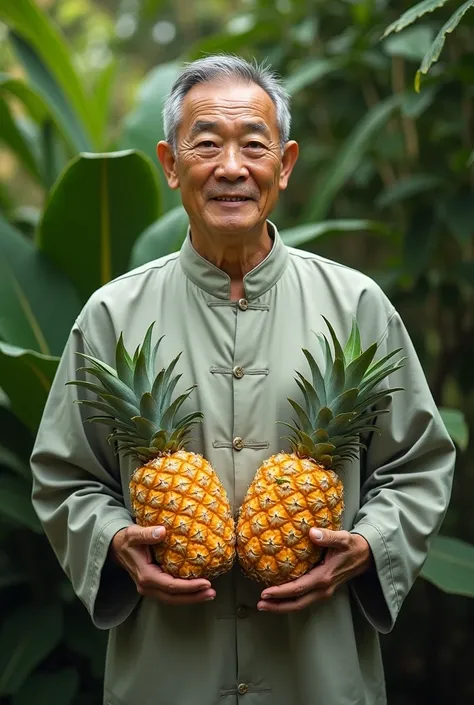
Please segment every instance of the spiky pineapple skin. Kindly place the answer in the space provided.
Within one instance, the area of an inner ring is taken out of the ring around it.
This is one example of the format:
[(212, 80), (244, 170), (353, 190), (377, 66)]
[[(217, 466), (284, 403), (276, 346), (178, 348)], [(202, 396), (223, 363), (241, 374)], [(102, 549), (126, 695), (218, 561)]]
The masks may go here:
[(315, 546), (309, 537), (310, 527), (341, 530), (344, 505), (343, 484), (334, 471), (323, 466), (308, 458), (300, 458), (295, 454), (279, 453), (266, 460), (258, 470), (247, 492), (240, 510), (236, 529), (237, 539), (237, 553), (240, 565), (248, 576), (268, 586), (281, 584), (299, 578), (320, 561), (323, 550)]
[(132, 509), (137, 523), (142, 526), (163, 525), (166, 529), (165, 539), (153, 547), (154, 558), (166, 573), (182, 579), (203, 578), (212, 579), (230, 570), (235, 558), (235, 525), (227, 495), (223, 486), (211, 465), (202, 455), (182, 450), (171, 454), (157, 457), (134, 471), (129, 484)]

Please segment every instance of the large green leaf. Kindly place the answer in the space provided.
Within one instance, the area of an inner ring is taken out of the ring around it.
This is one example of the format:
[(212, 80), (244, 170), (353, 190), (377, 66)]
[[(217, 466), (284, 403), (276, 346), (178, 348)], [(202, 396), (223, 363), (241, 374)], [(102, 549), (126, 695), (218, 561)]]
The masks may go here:
[(431, 582), (445, 592), (452, 594), (474, 597), (474, 546), (459, 539), (440, 535), (435, 540), (421, 573), (422, 577)]
[(404, 13), (403, 13), (401, 17), (387, 27), (384, 33), (383, 38), (394, 32), (399, 32), (422, 16), (444, 5), (449, 0), (423, 0), (423, 1), (412, 7)]
[(293, 96), (301, 90), (314, 83), (331, 73), (339, 69), (348, 62), (345, 58), (338, 57), (329, 59), (313, 59), (305, 61), (297, 70), (286, 78), (285, 83), (286, 90)]
[(78, 115), (89, 137), (94, 144), (100, 128), (92, 101), (87, 98), (84, 88), (71, 60), (71, 52), (64, 38), (58, 29), (34, 0), (0, 0), (0, 17), (9, 27), (14, 29), (32, 45), (56, 80)]
[(22, 164), (36, 180), (41, 181), (41, 177), (36, 158), (13, 116), (7, 103), (1, 96), (0, 99), (0, 138), (16, 155)]
[(3, 623), (0, 633), (0, 695), (16, 694), (33, 671), (57, 646), (61, 640), (63, 628), (62, 623), (62, 612), (60, 604), (49, 605), (31, 604), (25, 603), (9, 612)]
[(166, 211), (177, 206), (181, 203), (179, 192), (169, 189), (156, 154), (156, 146), (158, 142), (165, 139), (163, 127), (162, 112), (165, 100), (180, 69), (180, 63), (172, 62), (156, 66), (150, 71), (142, 82), (139, 88), (135, 107), (125, 118), (122, 135), (119, 141), (120, 149), (137, 149), (142, 151), (150, 157), (158, 167), (158, 170), (163, 198), (163, 210)]
[(145, 263), (161, 257), (176, 251), (181, 247), (185, 237), (189, 223), (187, 213), (181, 205), (168, 212), (145, 230), (136, 242), (133, 248), (130, 264), (131, 268), (137, 267)]
[(58, 364), (59, 358), (44, 355), (19, 348), (0, 342), (0, 385), (9, 397), (12, 409), (22, 422), (33, 432), (37, 430)]
[(13, 345), (38, 351), (46, 355), (61, 353), (72, 325), (80, 309), (80, 301), (71, 283), (36, 248), (33, 243), (0, 216), (0, 338)]
[(400, 96), (392, 96), (374, 106), (366, 114), (348, 137), (324, 174), (320, 178), (309, 208), (307, 219), (317, 221), (325, 218), (334, 197), (347, 180), (354, 172), (359, 165), (363, 156), (372, 143), (375, 136), (386, 123), (391, 115), (400, 104)]
[(53, 672), (38, 672), (31, 675), (13, 697), (10, 705), (53, 705), (53, 703), (57, 703), (61, 705), (72, 705), (75, 699), (79, 686), (79, 676), (76, 670), (71, 668), (56, 670)]
[(388, 234), (388, 229), (384, 224), (366, 220), (351, 220), (331, 220), (318, 223), (312, 223), (304, 224), (280, 231), (280, 234), (284, 243), (288, 246), (297, 247), (310, 242), (324, 235), (338, 234), (357, 231), (365, 231), (374, 232), (380, 234)]
[(463, 412), (457, 409), (442, 407), (439, 410), (444, 423), (448, 432), (452, 439), (463, 452), (467, 448), (469, 441), (469, 428), (464, 415)]
[(451, 17), (443, 26), (440, 30), (433, 43), (426, 53), (423, 59), (419, 70), (416, 75), (415, 82), (415, 87), (419, 90), (421, 74), (426, 74), (430, 68), (438, 59), (444, 46), (447, 34), (452, 32), (457, 26), (464, 15), (470, 8), (474, 7), (474, 0), (467, 0)]
[(5, 517), (11, 520), (20, 527), (25, 527), (37, 533), (42, 534), (43, 530), (38, 518), (33, 508), (31, 500), (31, 482), (27, 481), (23, 478), (5, 473), (0, 474), (0, 517)]
[(42, 98), (24, 81), (15, 78), (8, 74), (0, 72), (0, 87), (1, 93), (5, 96), (8, 94), (17, 98), (21, 101), (33, 119), (37, 122), (42, 122), (48, 114), (48, 110)]
[(71, 150), (72, 154), (82, 151), (90, 150), (94, 147), (79, 116), (75, 111), (63, 89), (56, 79), (54, 74), (44, 62), (34, 47), (33, 43), (15, 32), (11, 32), (10, 38), (18, 56), (26, 69), (30, 85), (42, 99), (49, 112)]
[(37, 235), (38, 246), (71, 280), (84, 301), (98, 288), (115, 277), (127, 271), (132, 248), (137, 238), (150, 223), (154, 222), (159, 212), (159, 192), (155, 169), (151, 161), (143, 154), (133, 151), (81, 154), (72, 160), (51, 192)]

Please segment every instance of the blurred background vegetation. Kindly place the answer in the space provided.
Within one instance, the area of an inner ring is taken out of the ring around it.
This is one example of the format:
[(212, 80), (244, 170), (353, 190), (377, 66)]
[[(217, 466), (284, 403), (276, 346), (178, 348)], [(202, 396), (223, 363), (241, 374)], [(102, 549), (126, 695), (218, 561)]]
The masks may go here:
[(301, 145), (301, 154), (291, 182), (273, 216), (288, 244), (314, 251), (365, 272), (377, 280), (403, 316), (423, 364), (433, 394), (458, 449), (453, 498), (439, 537), (392, 633), (382, 639), (390, 705), (465, 705), (474, 702), (473, 646), (474, 620), (474, 450), (467, 431), (474, 422), (474, 169), (474, 1), (429, 0), (419, 3), (391, 0), (0, 0), (0, 705), (98, 705), (100, 701), (106, 635), (94, 629), (57, 564), (30, 504), (31, 480), (28, 461), (39, 420), (65, 339), (81, 306), (98, 286), (132, 267), (179, 248), (187, 223), (177, 195), (166, 188), (155, 158), (155, 144), (162, 138), (161, 107), (180, 64), (208, 53), (225, 51), (268, 62), (281, 74), (293, 98), (293, 136)]

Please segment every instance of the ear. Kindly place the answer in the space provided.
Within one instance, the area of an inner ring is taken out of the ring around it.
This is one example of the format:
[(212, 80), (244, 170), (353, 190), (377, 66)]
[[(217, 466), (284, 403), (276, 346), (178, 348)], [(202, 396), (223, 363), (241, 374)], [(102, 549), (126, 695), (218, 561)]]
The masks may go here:
[(299, 147), (296, 141), (291, 140), (285, 144), (281, 165), (282, 166), (279, 179), (279, 186), (280, 190), (286, 190), (290, 176), (299, 154)]
[(156, 153), (157, 151), (157, 156), (162, 166), (168, 184), (171, 189), (175, 189), (179, 188), (179, 180), (176, 168), (176, 163), (174, 153), (171, 145), (165, 141), (161, 141), (157, 144)]

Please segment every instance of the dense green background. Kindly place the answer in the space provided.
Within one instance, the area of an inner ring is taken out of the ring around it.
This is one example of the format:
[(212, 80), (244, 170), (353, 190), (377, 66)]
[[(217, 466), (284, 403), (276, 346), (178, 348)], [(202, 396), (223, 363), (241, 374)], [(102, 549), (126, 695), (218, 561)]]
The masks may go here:
[(282, 76), (293, 98), (293, 136), (301, 145), (301, 155), (289, 187), (273, 215), (287, 243), (309, 249), (364, 271), (379, 282), (403, 316), (418, 351), (436, 401), (459, 449), (452, 503), (439, 537), (392, 633), (382, 639), (390, 705), (466, 705), (474, 700), (474, 600), (474, 511), (473, 449), (467, 432), (474, 420), (474, 155), (474, 1), (425, 0), (383, 39), (384, 31), (415, 3), (377, 0), (0, 0), (0, 559), (0, 705), (98, 705), (100, 701), (105, 634), (95, 631), (59, 568), (31, 506), (28, 459), (47, 393), (69, 330), (81, 306), (98, 286), (127, 269), (179, 248), (187, 222), (178, 195), (166, 188), (153, 151), (162, 134), (160, 109), (180, 62), (221, 50), (268, 61)]

